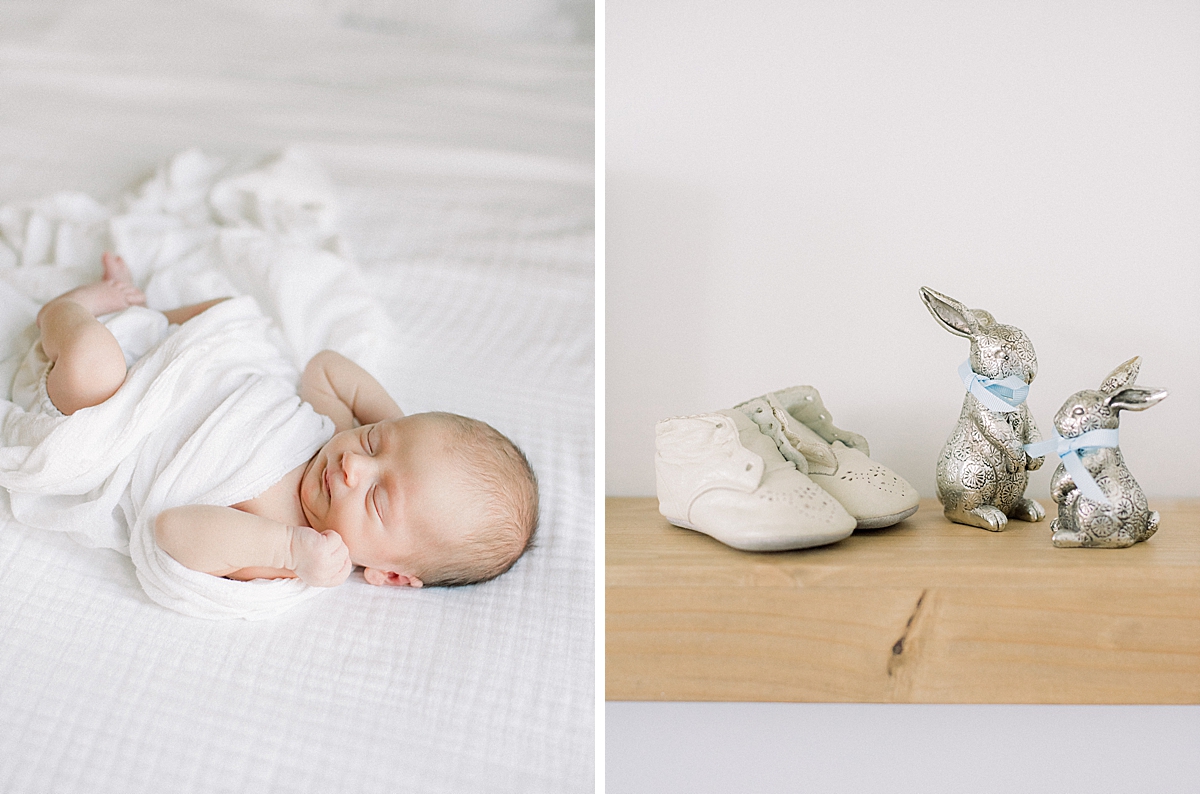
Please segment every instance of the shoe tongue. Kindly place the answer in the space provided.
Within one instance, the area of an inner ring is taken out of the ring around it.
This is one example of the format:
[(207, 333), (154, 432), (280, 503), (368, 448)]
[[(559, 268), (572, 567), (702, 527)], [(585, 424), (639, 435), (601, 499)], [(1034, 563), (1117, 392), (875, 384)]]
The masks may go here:
[(780, 402), (774, 393), (766, 397), (770, 404), (786, 417), (787, 423), (786, 427), (789, 433), (793, 434), (804, 443), (828, 448), (829, 443), (813, 430), (793, 416)]
[(780, 417), (784, 436), (789, 443), (808, 460), (810, 473), (819, 474), (833, 474), (837, 472), (839, 464), (829, 444), (816, 433), (791, 415), (773, 393), (765, 396), (775, 416)]
[(717, 412), (733, 419), (743, 447), (761, 458), (764, 465), (764, 474), (773, 470), (784, 467), (790, 468), (795, 464), (781, 457), (780, 452), (773, 440), (762, 432), (757, 424), (749, 419), (745, 413), (731, 409)]
[(816, 437), (830, 444), (840, 443), (845, 447), (855, 449), (867, 456), (871, 455), (867, 439), (858, 434), (835, 427), (829, 414), (816, 390), (807, 386), (795, 386), (768, 394), (795, 420), (793, 427), (802, 427)]
[(751, 418), (758, 427), (762, 435), (772, 440), (780, 453), (795, 464), (800, 471), (807, 474), (834, 474), (838, 468), (838, 462), (828, 443), (789, 414), (772, 393), (761, 398), (744, 403), (738, 407)]

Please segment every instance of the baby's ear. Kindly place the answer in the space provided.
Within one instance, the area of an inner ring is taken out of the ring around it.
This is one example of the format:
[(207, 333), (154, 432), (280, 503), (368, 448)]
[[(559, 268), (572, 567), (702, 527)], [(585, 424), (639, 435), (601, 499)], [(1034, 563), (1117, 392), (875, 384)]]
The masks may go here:
[(369, 584), (379, 586), (402, 586), (418, 588), (422, 587), (423, 583), (418, 577), (380, 569), (370, 568), (364, 568), (364, 578)]

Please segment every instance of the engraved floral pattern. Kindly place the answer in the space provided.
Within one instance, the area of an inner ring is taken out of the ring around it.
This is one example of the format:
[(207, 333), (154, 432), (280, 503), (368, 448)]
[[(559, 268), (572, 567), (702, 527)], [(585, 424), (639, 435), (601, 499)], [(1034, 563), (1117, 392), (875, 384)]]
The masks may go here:
[[(1023, 404), (1012, 412), (993, 412), (968, 392), (964, 397), (959, 419), (938, 460), (936, 475), (938, 494), (946, 514), (951, 520), (995, 531), (1004, 529), (1008, 516), (1037, 521), (1043, 511), (1024, 497), (1029, 468), (1041, 466), (1020, 452), (1023, 445), (1041, 439), (1027, 405)], [(970, 339), (970, 368), (980, 376), (999, 380), (1016, 374), (1029, 384), (1037, 374), (1037, 360), (1033, 345), (1025, 333), (1016, 327), (997, 323), (990, 313), (980, 309), (971, 309), (947, 296), (922, 287), (921, 295), (934, 317), (950, 332)]]
[[(1052, 489), (1058, 496), (1058, 515), (1053, 536), (1054, 545), (1061, 547), (1091, 547), (1114, 548), (1126, 547), (1145, 540), (1154, 534), (1158, 526), (1158, 512), (1149, 510), (1144, 492), (1129, 472), (1119, 448), (1088, 448), (1080, 453), (1081, 462), (1111, 503), (1096, 502), (1082, 495), (1061, 464), (1052, 479)], [(1119, 425), (1119, 414), (1123, 407), (1146, 408), (1165, 397), (1165, 391), (1133, 388), (1141, 360), (1136, 357), (1118, 367), (1103, 380), (1099, 390), (1084, 390), (1071, 395), (1055, 415), (1055, 428), (1064, 438), (1074, 438), (1096, 429), (1116, 430)]]

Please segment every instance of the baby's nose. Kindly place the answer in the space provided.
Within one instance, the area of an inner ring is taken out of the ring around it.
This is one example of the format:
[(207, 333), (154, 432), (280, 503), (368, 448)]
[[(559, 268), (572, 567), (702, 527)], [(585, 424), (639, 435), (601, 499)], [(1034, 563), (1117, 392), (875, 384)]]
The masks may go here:
[(346, 484), (350, 487), (355, 487), (364, 476), (366, 475), (371, 464), (370, 460), (365, 456), (348, 452), (343, 455), (342, 462), (342, 466)]

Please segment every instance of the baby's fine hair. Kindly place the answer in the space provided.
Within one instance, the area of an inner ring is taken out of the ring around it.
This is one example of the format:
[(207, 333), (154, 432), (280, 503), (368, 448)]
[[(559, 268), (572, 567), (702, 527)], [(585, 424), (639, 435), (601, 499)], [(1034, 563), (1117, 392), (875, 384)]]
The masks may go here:
[(434, 412), (429, 415), (452, 430), (452, 442), (449, 451), (458, 461), (464, 486), (482, 509), (466, 532), (464, 537), (435, 570), (425, 572), (424, 583), (428, 586), (453, 586), (477, 583), (492, 579), (507, 571), (531, 546), (539, 522), (539, 500), (536, 476), (526, 456), (512, 441), (485, 422), (451, 413)]

